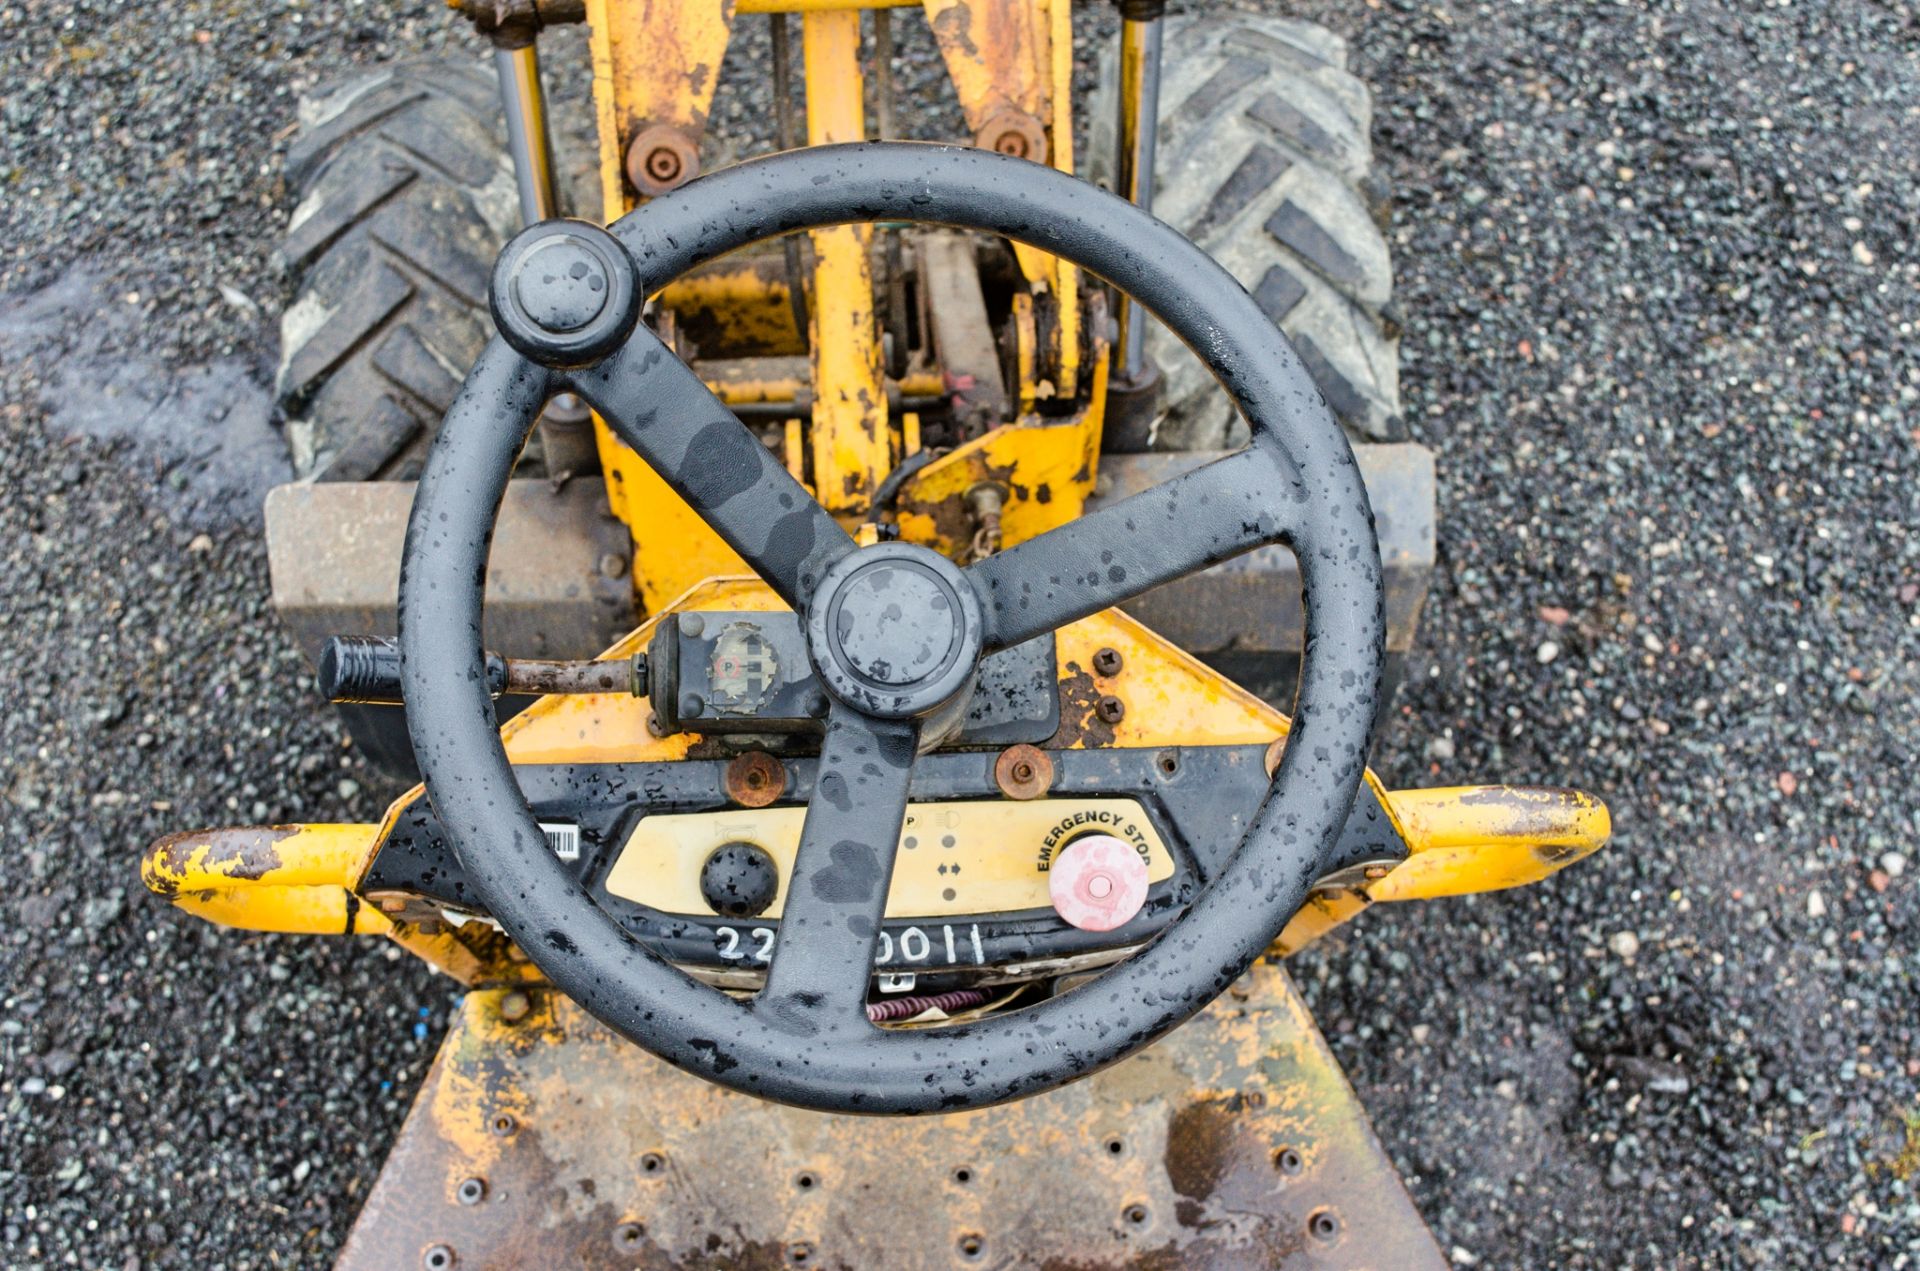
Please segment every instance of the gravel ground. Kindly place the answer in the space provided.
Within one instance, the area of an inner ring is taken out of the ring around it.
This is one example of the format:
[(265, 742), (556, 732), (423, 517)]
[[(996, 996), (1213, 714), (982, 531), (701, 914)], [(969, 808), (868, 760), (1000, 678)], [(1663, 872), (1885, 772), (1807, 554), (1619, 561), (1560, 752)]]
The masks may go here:
[[(1380, 764), (1398, 784), (1500, 779), (1585, 785), (1609, 799), (1618, 837), (1605, 854), (1527, 892), (1372, 915), (1293, 967), (1417, 1200), (1457, 1264), (1509, 1267), (1902, 1266), (1920, 1259), (1920, 866), (1912, 862), (1920, 805), (1902, 778), (1920, 740), (1920, 495), (1916, 495), (1920, 26), (1906, 3), (1306, 3), (1288, 8), (1346, 33), (1378, 97), (1376, 140), (1394, 189), (1407, 403), (1443, 471), (1442, 556), (1419, 659)], [(0, 56), (0, 632), (6, 835), (16, 864), (0, 913), (0, 1260), (7, 1266), (255, 1268), (322, 1265), (345, 1233), (456, 1000), (450, 984), (370, 943), (235, 936), (178, 917), (140, 893), (136, 853), (157, 834), (196, 823), (373, 818), (392, 789), (358, 765), (269, 613), (257, 494), (285, 472), (266, 409), (277, 315), (288, 294), (268, 255), (287, 210), (279, 157), (298, 93), (354, 67), (470, 42), (437, 5), (174, 4), (158, 9), (44, 0), (0, 5), (10, 38)], [(930, 55), (901, 21), (918, 133), (943, 126)], [(759, 90), (766, 40), (753, 29), (722, 90)], [(765, 111), (722, 105), (722, 129), (757, 137)]]

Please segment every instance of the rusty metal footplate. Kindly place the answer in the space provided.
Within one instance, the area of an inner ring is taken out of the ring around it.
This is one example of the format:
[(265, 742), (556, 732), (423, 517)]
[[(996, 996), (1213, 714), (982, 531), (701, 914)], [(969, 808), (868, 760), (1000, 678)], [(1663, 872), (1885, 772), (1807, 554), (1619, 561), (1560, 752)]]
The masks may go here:
[(503, 990), (474, 991), (465, 1000), (337, 1265), (343, 1271), (509, 1268), (1073, 1268), (1439, 1268), (1445, 1263), (1285, 972), (1263, 964), (1171, 1037), (1090, 1079), (1015, 1104), (938, 1118), (882, 1119), (826, 1115), (759, 1102), (674, 1070), (614, 1036), (562, 995), (540, 990), (517, 1022), (502, 1017)]

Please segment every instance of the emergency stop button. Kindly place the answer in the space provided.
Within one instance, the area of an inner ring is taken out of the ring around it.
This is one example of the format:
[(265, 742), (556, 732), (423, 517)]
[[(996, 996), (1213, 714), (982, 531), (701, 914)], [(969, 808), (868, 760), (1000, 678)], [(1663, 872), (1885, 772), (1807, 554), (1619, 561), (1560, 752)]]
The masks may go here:
[(1132, 919), (1141, 910), (1148, 892), (1148, 866), (1133, 846), (1119, 838), (1104, 834), (1090, 834), (1073, 840), (1054, 858), (1049, 873), (1049, 895), (1056, 912), (1076, 929), (1097, 932), (1111, 931)]

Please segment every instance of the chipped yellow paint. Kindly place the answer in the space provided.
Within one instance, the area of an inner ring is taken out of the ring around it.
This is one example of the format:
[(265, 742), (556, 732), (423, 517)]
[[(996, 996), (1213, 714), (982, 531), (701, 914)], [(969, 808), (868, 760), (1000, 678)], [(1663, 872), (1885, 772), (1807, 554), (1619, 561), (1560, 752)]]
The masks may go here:
[[(840, 225), (809, 231), (815, 255), (809, 308), (814, 404), (810, 433), (815, 497), (830, 513), (860, 512), (868, 508), (874, 490), (891, 465), (892, 450), (874, 300), (870, 225)], [(860, 141), (865, 135), (864, 81), (860, 63), (860, 20), (857, 12), (808, 11), (802, 19), (802, 48), (807, 90), (807, 142), (810, 147)]]
[(1053, 27), (1045, 0), (924, 0), (925, 14), (943, 58), (970, 131), (979, 132), (996, 114), (1013, 109), (1045, 125), (1053, 120), (1054, 72), (1052, 49)]
[(1390, 792), (1383, 800), (1409, 852), (1407, 859), (1378, 879), (1315, 894), (1290, 922), (1274, 947), (1285, 956), (1298, 951), (1376, 902), (1419, 900), (1496, 891), (1534, 883), (1600, 849), (1610, 836), (1610, 815), (1602, 802), (1584, 792), (1557, 788), (1486, 786)]
[(1411, 851), (1410, 859), (1367, 890), (1374, 900), (1389, 901), (1432, 898), (1505, 889), (1533, 883), (1600, 849), (1611, 834), (1610, 816), (1602, 801), (1582, 792), (1555, 788), (1484, 786), (1394, 792), (1389, 800)]
[[(934, 801), (910, 804), (900, 835), (885, 914), (891, 918), (932, 918), (1050, 908), (1048, 867), (1053, 855), (1080, 833), (1108, 833), (1132, 844), (1147, 861), (1149, 882), (1160, 882), (1174, 874), (1174, 859), (1137, 800), (1120, 798), (1062, 798), (1025, 801)], [(730, 842), (749, 842), (765, 850), (777, 866), (781, 884), (773, 903), (754, 921), (773, 921), (781, 915), (806, 812), (805, 806), (731, 810), (712, 814), (669, 814), (644, 817), (624, 846), (605, 882), (609, 893), (673, 914), (712, 914), (699, 883), (703, 864), (714, 850)], [(964, 860), (965, 875), (946, 873), (947, 864)]]
[(656, 123), (677, 126), (696, 146), (707, 119), (730, 37), (734, 8), (730, 0), (586, 0), (599, 130), (604, 219), (611, 221), (634, 206), (634, 194), (623, 175), (627, 141), (643, 129)]
[(219, 924), (254, 930), (314, 934), (384, 934), (390, 927), (384, 916), (360, 902), (348, 889), (373, 856), (381, 840), (380, 826), (360, 824), (316, 824), (192, 831), (168, 836), (151, 845), (142, 861), (142, 877), (148, 888), (185, 911)]
[(1108, 373), (1105, 341), (1096, 345), (1093, 384), (1088, 404), (1074, 415), (1057, 421), (1033, 416), (996, 428), (935, 460), (907, 480), (896, 500), (901, 538), (963, 560), (976, 530), (967, 506), (967, 493), (980, 483), (994, 483), (1008, 492), (1001, 523), (1002, 545), (1011, 547), (1079, 517), (1096, 482)]

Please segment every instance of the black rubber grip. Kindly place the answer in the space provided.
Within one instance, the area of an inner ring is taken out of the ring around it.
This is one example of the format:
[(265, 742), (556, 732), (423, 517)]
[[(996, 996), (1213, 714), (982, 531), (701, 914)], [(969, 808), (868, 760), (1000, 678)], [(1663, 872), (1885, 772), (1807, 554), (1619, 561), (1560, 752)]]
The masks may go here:
[[(335, 636), (326, 641), (319, 654), (317, 670), (319, 688), (328, 701), (337, 704), (403, 705), (400, 646), (395, 639), (366, 636)], [(497, 653), (484, 654), (489, 692), (496, 697), (505, 690), (507, 679), (507, 661)]]

